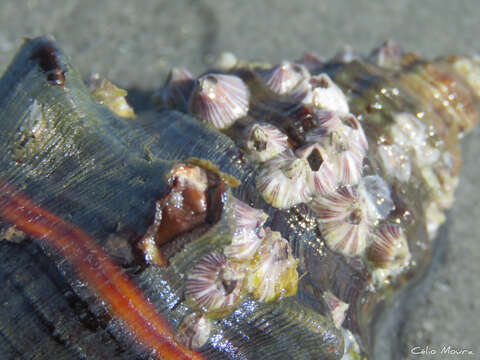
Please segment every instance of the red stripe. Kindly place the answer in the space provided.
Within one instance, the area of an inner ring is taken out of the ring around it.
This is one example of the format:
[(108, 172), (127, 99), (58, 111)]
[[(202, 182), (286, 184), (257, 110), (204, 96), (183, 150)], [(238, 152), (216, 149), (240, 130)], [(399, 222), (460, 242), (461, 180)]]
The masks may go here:
[(0, 185), (0, 218), (9, 223), (13, 224), (19, 229), (34, 238), (44, 241), (57, 250), (73, 265), (81, 279), (89, 284), (95, 292), (108, 306), (113, 316), (122, 320), (140, 343), (152, 350), (161, 359), (169, 360), (188, 359), (205, 359), (202, 355), (185, 348), (174, 339), (174, 335), (167, 322), (155, 309), (136, 286), (94, 241), (90, 236), (80, 229), (35, 204), (22, 194), (16, 193), (7, 185)]

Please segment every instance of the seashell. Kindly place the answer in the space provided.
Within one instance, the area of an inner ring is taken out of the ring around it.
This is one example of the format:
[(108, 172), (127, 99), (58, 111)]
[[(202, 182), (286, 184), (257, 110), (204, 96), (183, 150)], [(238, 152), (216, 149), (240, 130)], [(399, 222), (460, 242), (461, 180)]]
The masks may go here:
[[(0, 351), (5, 358), (49, 359), (54, 352), (59, 358), (146, 359), (313, 359), (372, 358), (372, 330), (398, 294), (420, 278), (431, 261), (433, 239), (445, 219), (445, 211), (452, 203), (460, 166), (459, 138), (478, 122), (479, 59), (451, 57), (426, 62), (387, 43), (367, 58), (348, 53), (329, 61), (307, 59), (290, 67), (301, 69), (301, 77), (284, 95), (269, 90), (260, 76), (273, 66), (230, 59), (220, 72), (208, 73), (195, 80), (183, 71), (175, 72), (155, 98), (163, 104), (157, 113), (139, 113), (136, 119), (120, 116), (108, 102), (93, 94), (64, 54), (47, 38), (27, 40), (0, 81), (0, 213), (2, 294), (8, 301), (1, 312)], [(114, 89), (102, 83), (100, 92)]]
[(122, 89), (105, 79), (100, 78), (99, 74), (95, 74), (91, 76), (88, 86), (93, 95), (97, 100), (98, 102), (104, 105), (117, 115), (123, 117), (129, 117), (133, 118), (136, 117), (134, 111), (128, 104), (126, 100), (127, 91)]
[(196, 86), (190, 97), (189, 104), (190, 112), (219, 129), (224, 129), (229, 127), (237, 120), (247, 115), (249, 107), (249, 91), (243, 81), (238, 77), (233, 75), (213, 74), (207, 74), (197, 79)]

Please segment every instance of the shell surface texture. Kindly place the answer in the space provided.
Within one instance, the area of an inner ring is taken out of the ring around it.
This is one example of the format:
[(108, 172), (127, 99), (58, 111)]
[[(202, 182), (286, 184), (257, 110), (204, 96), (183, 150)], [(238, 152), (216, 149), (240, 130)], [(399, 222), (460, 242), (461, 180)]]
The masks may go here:
[(152, 96), (157, 110), (136, 114), (125, 99), (126, 91), (96, 75), (87, 84), (64, 53), (48, 38), (27, 39), (0, 80), (0, 221), (3, 282), (0, 335), (1, 358), (79, 359), (372, 359), (373, 331), (378, 314), (428, 268), (435, 239), (453, 201), (460, 168), (459, 139), (478, 122), (478, 97), (480, 93), (480, 61), (473, 57), (447, 57), (426, 61), (389, 41), (365, 57), (339, 56), (327, 62), (313, 57), (274, 65), (246, 62), (231, 55), (228, 62), (195, 76), (185, 69), (174, 69), (165, 86)]

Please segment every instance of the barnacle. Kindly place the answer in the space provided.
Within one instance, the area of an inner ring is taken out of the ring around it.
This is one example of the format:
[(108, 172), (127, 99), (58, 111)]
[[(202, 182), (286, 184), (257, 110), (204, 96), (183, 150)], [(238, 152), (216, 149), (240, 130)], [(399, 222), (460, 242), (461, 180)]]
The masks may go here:
[[(65, 55), (47, 38), (27, 40), (0, 81), (0, 214), (2, 233), (34, 238), (36, 242), (1, 242), (7, 262), (28, 262), (38, 272), (22, 267), (30, 276), (12, 275), (3, 285), (22, 299), (0, 333), (5, 342), (19, 344), (29, 355), (43, 346), (72, 350), (77, 358), (250, 359), (331, 359), (371, 357), (371, 326), (387, 299), (401, 291), (409, 280), (418, 278), (430, 260), (432, 240), (445, 220), (445, 211), (452, 203), (460, 166), (459, 138), (478, 122), (479, 59), (467, 57), (447, 57), (428, 62), (403, 52), (395, 43), (385, 43), (366, 58), (347, 51), (327, 62), (311, 54), (298, 61), (273, 65), (247, 62), (230, 55), (223, 58), (221, 66), (196, 78), (184, 69), (174, 69), (163, 87), (153, 95), (158, 112), (134, 115), (125, 104), (125, 92), (106, 80), (94, 79), (89, 89)], [(30, 326), (19, 326), (14, 318), (23, 303), (31, 304), (35, 311), (25, 314)], [(43, 309), (43, 293), (58, 303), (53, 312)], [(45, 359), (52, 354), (37, 352), (34, 358)], [(47, 273), (51, 287), (40, 286)], [(19, 279), (33, 282), (27, 289)]]

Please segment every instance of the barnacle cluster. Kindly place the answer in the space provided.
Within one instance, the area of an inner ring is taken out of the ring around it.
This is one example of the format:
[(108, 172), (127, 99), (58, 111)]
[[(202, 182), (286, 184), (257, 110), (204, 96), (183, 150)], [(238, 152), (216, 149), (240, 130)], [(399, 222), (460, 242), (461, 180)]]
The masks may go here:
[[(443, 211), (451, 205), (457, 181), (456, 147), (450, 145), (438, 146), (442, 142), (455, 142), (446, 135), (447, 127), (426, 111), (415, 111), (411, 105), (400, 109), (396, 102), (414, 91), (422, 91), (437, 98), (450, 79), (431, 64), (422, 63), (415, 72), (406, 71), (396, 83), (389, 79), (407, 66), (414, 68), (417, 58), (412, 54), (405, 54), (397, 43), (387, 42), (364, 58), (347, 53), (337, 56), (330, 64), (310, 53), (297, 62), (286, 61), (274, 66), (244, 62), (229, 54), (221, 58), (217, 69), (195, 78), (186, 69), (173, 69), (163, 88), (154, 97), (159, 108), (174, 108), (194, 115), (199, 119), (224, 132), (243, 150), (243, 155), (255, 168), (253, 184), (272, 214), (286, 212), (305, 206), (316, 225), (313, 231), (316, 239), (308, 242), (316, 251), (323, 246), (347, 259), (359, 259), (371, 276), (370, 282), (376, 287), (388, 286), (401, 272), (409, 271), (412, 258), (407, 237), (412, 225), (414, 212), (425, 211), (427, 235), (432, 240), (444, 219)], [(291, 242), (282, 238), (282, 233), (273, 231), (263, 224), (270, 222), (264, 212), (237, 200), (235, 204), (237, 226), (230, 244), (224, 248), (222, 265), (216, 269), (242, 264), (238, 271), (244, 285), (243, 293), (263, 302), (296, 294), (299, 280), (296, 268), (299, 260), (292, 256)], [(340, 300), (329, 288), (323, 290), (323, 297), (336, 326), (341, 328), (351, 299)], [(401, 199), (417, 183), (422, 183), (429, 196), (416, 209), (407, 207)], [(363, 73), (380, 78), (385, 83), (375, 98), (362, 97)], [(464, 72), (470, 63), (463, 60), (456, 60), (454, 67)], [(456, 99), (451, 93), (445, 92), (451, 102)], [(380, 111), (385, 107), (394, 108), (388, 112)], [(454, 89), (460, 98), (462, 89)], [(253, 200), (252, 205), (266, 207)]]

